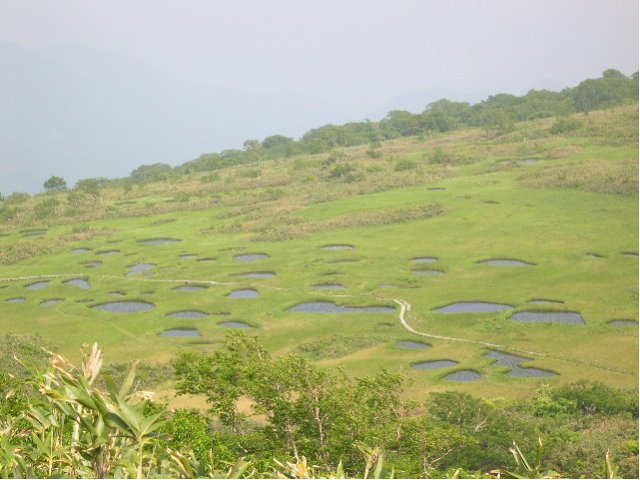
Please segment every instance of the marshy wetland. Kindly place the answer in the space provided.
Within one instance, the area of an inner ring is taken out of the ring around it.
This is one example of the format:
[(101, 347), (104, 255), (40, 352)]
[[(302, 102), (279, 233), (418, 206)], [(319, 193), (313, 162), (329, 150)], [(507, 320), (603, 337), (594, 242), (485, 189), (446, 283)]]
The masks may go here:
[[(600, 182), (596, 171), (637, 177), (636, 112), (623, 107), (583, 119), (587, 126), (579, 138), (553, 136), (544, 120), (531, 121), (509, 136), (493, 141), (482, 130), (384, 141), (376, 149), (381, 157), (369, 157), (367, 145), (340, 149), (355, 170), (353, 178), (332, 177), (327, 153), (267, 159), (260, 166), (236, 165), (219, 170), (219, 180), (198, 172), (171, 180), (147, 183), (126, 192), (120, 187), (104, 190), (95, 220), (86, 213), (80, 227), (66, 220), (45, 225), (0, 225), (0, 288), (0, 329), (6, 333), (39, 334), (58, 346), (62, 354), (75, 355), (80, 344), (98, 341), (114, 362), (143, 361), (168, 365), (180, 351), (214, 352), (227, 331), (241, 328), (259, 336), (271, 353), (282, 356), (319, 342), (313, 358), (319, 365), (340, 366), (353, 375), (373, 374), (383, 368), (405, 372), (413, 380), (406, 393), (420, 399), (431, 390), (451, 389), (491, 396), (516, 397), (532, 393), (541, 383), (564, 384), (585, 378), (624, 388), (637, 385), (638, 321), (638, 219), (637, 188), (625, 181)], [(436, 147), (450, 154), (454, 163), (442, 164), (428, 161)], [(397, 160), (406, 158), (413, 162), (409, 172), (394, 170)], [(337, 358), (321, 343), (328, 338), (342, 354)], [(535, 132), (535, 140), (522, 143), (524, 133)], [(488, 349), (512, 357), (487, 356)], [(253, 177), (243, 176), (250, 168), (260, 172)], [(198, 336), (199, 342), (175, 338)], [(188, 201), (172, 201), (179, 193)]]

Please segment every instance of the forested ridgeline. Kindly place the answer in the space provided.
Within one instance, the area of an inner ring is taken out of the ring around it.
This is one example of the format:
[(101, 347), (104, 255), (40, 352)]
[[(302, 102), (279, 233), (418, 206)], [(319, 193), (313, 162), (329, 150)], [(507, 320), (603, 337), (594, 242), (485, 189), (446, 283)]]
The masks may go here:
[(515, 129), (515, 123), (551, 117), (559, 117), (559, 121), (554, 125), (552, 133), (564, 133), (579, 128), (580, 122), (567, 116), (576, 113), (582, 113), (638, 101), (638, 72), (629, 77), (614, 69), (603, 71), (602, 78), (584, 80), (578, 86), (557, 92), (545, 90), (532, 90), (525, 95), (497, 94), (475, 104), (442, 99), (426, 106), (423, 112), (416, 114), (407, 111), (395, 110), (390, 112), (380, 121), (351, 122), (340, 126), (330, 124), (310, 130), (297, 140), (281, 135), (272, 135), (261, 141), (250, 139), (244, 142), (243, 150), (228, 150), (215, 154), (207, 154), (174, 168), (165, 164), (145, 165), (137, 168), (130, 174), (130, 179), (136, 182), (157, 180), (176, 174), (215, 170), (232, 165), (255, 162), (261, 159), (328, 152), (336, 148), (372, 144), (371, 155), (375, 155), (376, 142), (407, 136), (423, 135), (448, 132), (464, 128), (479, 127), (491, 135), (503, 135)]
[[(279, 134), (269, 136), (261, 141), (249, 139), (244, 142), (242, 149), (230, 149), (217, 153), (208, 153), (175, 167), (162, 163), (141, 166), (133, 170), (129, 177), (120, 179), (91, 178), (78, 181), (74, 189), (79, 197), (85, 195), (97, 197), (99, 190), (107, 186), (124, 187), (127, 192), (136, 184), (161, 181), (196, 172), (210, 172), (236, 165), (252, 163), (274, 158), (324, 153), (339, 148), (370, 144), (369, 155), (373, 158), (382, 154), (375, 149), (382, 141), (410, 136), (439, 134), (467, 128), (481, 128), (491, 137), (507, 134), (516, 128), (516, 123), (554, 117), (558, 119), (551, 129), (551, 133), (556, 134), (571, 132), (581, 127), (582, 123), (570, 115), (638, 102), (638, 71), (627, 77), (616, 69), (606, 69), (600, 78), (585, 80), (575, 87), (566, 88), (559, 92), (546, 90), (531, 90), (525, 95), (497, 94), (475, 104), (444, 99), (431, 103), (420, 113), (415, 114), (407, 111), (393, 110), (380, 121), (349, 122), (343, 125), (328, 124), (308, 131), (298, 140)], [(45, 191), (53, 192), (67, 189), (66, 182), (60, 177), (52, 176), (44, 185)], [(16, 192), (12, 200), (19, 201), (25, 194)], [(0, 219), (8, 214), (0, 212)]]
[(218, 350), (210, 355), (184, 352), (174, 364), (177, 393), (205, 397), (208, 409), (170, 409), (152, 400), (153, 394), (145, 390), (150, 378), (136, 377), (136, 364), (126, 368), (102, 368), (103, 357), (97, 346), (83, 353), (81, 368), (48, 350), (41, 338), (6, 335), (1, 339), (0, 374), (0, 474), (4, 478), (65, 477), (83, 478), (214, 477), (361, 477), (368, 478), (506, 477), (638, 478), (637, 393), (582, 382), (553, 388), (543, 384), (533, 397), (518, 400), (482, 399), (455, 392), (432, 393), (424, 403), (407, 401), (402, 394), (406, 379), (388, 370), (366, 378), (351, 378), (341, 371), (322, 370), (296, 355), (273, 358), (256, 337), (238, 333), (227, 335)]

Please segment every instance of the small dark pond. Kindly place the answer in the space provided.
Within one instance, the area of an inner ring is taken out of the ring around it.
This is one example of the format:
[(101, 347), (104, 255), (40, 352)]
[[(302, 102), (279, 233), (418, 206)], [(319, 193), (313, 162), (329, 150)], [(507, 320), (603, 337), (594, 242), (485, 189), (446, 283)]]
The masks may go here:
[(338, 290), (347, 288), (343, 285), (335, 283), (329, 283), (325, 284), (315, 284), (311, 286), (312, 289), (319, 290)]
[(433, 310), (433, 311), (443, 313), (489, 313), (512, 309), (513, 305), (504, 304), (481, 302), (457, 302)]
[(424, 257), (413, 257), (408, 260), (415, 263), (430, 263), (437, 262), (439, 258), (435, 257), (426, 256)]
[(156, 266), (155, 264), (143, 263), (139, 263), (134, 265), (128, 266), (130, 269), (127, 275), (135, 274), (140, 273), (155, 267)]
[(545, 299), (533, 299), (529, 301), (526, 303), (533, 304), (564, 304), (564, 301), (559, 300)]
[(571, 324), (585, 324), (584, 320), (578, 312), (567, 312), (549, 311), (545, 312), (539, 311), (523, 311), (516, 313), (510, 317), (510, 320), (518, 322), (547, 322)]
[(208, 289), (210, 287), (203, 285), (184, 285), (176, 287), (172, 290), (181, 291), (199, 291)]
[(521, 164), (526, 165), (530, 165), (538, 163), (538, 161), (539, 160), (530, 158), (531, 159), (524, 159), (519, 162)]
[(485, 356), (497, 359), (491, 366), (503, 366), (511, 368), (507, 373), (508, 376), (515, 378), (550, 377), (559, 375), (557, 373), (547, 370), (530, 367), (524, 367), (520, 364), (532, 361), (532, 359), (527, 357), (523, 357), (493, 350), (488, 350)]
[(333, 260), (326, 263), (336, 264), (355, 263), (360, 261), (360, 259), (354, 258), (349, 258), (345, 259), (341, 259)]
[(259, 296), (259, 292), (253, 289), (240, 289), (230, 292), (227, 296), (227, 297), (232, 298), (255, 298)]
[(142, 301), (120, 301), (116, 302), (110, 302), (96, 305), (91, 308), (96, 309), (103, 311), (113, 313), (134, 313), (149, 310), (155, 308), (155, 305), (151, 303)]
[(532, 359), (527, 357), (523, 357), (494, 350), (488, 350), (485, 356), (498, 360), (491, 365), (496, 366), (506, 366), (511, 367), (519, 365), (524, 362), (531, 361)]
[(183, 255), (178, 256), (183, 259), (193, 259), (197, 257), (199, 255), (197, 254), (181, 254)]
[(430, 187), (426, 189), (430, 191), (442, 191), (447, 189), (444, 187)]
[(638, 322), (634, 320), (624, 319), (615, 319), (617, 320), (612, 320), (606, 323), (609, 325), (620, 326), (629, 326), (638, 327)]
[(591, 258), (596, 259), (605, 258), (603, 255), (595, 253), (589, 252), (584, 254), (585, 258)]
[(202, 258), (195, 260), (198, 262), (202, 262), (206, 263), (213, 262), (217, 259), (210, 257), (204, 257), (206, 258)]
[(251, 254), (243, 254), (234, 256), (234, 260), (242, 262), (253, 261), (269, 258), (269, 254), (259, 253), (253, 253)]
[(318, 248), (320, 248), (326, 250), (330, 250), (334, 251), (339, 250), (353, 250), (356, 248), (352, 245), (348, 244), (332, 244), (328, 245), (324, 245)]
[(5, 300), (8, 303), (21, 303), (25, 301), (25, 298), (23, 297), (16, 297)]
[(94, 261), (92, 262), (83, 262), (82, 265), (87, 268), (97, 268), (101, 266), (103, 262), (99, 261)]
[(51, 306), (61, 302), (63, 301), (63, 299), (57, 298), (52, 298), (54, 299), (49, 299), (42, 301), (39, 305), (43, 307)]
[(254, 328), (254, 327), (246, 323), (237, 321), (224, 321), (226, 322), (222, 322), (218, 323), (218, 325), (223, 327), (234, 328), (249, 329)]
[(418, 370), (422, 370), (444, 368), (449, 367), (458, 364), (458, 362), (451, 360), (445, 359), (437, 360), (421, 362), (411, 364), (411, 368)]
[(110, 294), (108, 295), (113, 296), (119, 296), (119, 297), (127, 295), (123, 292), (117, 291), (113, 291), (108, 293)]
[(637, 257), (639, 256), (638, 252), (623, 252), (622, 255), (630, 257)]
[(201, 336), (198, 330), (194, 329), (184, 328), (177, 328), (173, 329), (168, 329), (158, 335), (164, 337), (197, 337)]
[(460, 371), (453, 372), (443, 377), (444, 380), (457, 381), (467, 382), (470, 381), (478, 381), (481, 377), (479, 373), (475, 371), (471, 370), (458, 370)]
[(89, 289), (90, 287), (89, 282), (88, 284), (87, 280), (81, 279), (72, 279), (64, 282), (62, 283), (76, 286), (83, 289)]
[(75, 248), (70, 251), (75, 254), (80, 254), (88, 252), (90, 250), (87, 248)]
[(429, 344), (421, 342), (415, 341), (404, 340), (396, 343), (395, 345), (397, 348), (413, 350), (416, 349), (425, 349), (433, 347)]
[(276, 276), (276, 273), (272, 272), (248, 272), (250, 273), (240, 274), (236, 275), (243, 278), (270, 278)]
[(32, 290), (39, 290), (44, 288), (48, 285), (49, 281), (39, 281), (26, 285), (25, 288)]
[(96, 251), (95, 254), (96, 255), (108, 255), (115, 254), (120, 252), (120, 250), (114, 249), (109, 249), (105, 250)]
[(445, 271), (434, 269), (412, 269), (411, 271), (416, 274), (421, 275), (443, 275)]
[(180, 311), (177, 311), (169, 313), (165, 316), (172, 318), (199, 318), (206, 317), (209, 315), (208, 313), (196, 310), (184, 310)]
[(535, 264), (524, 261), (515, 259), (505, 259), (498, 258), (492, 259), (483, 260), (476, 263), (484, 265), (503, 266), (530, 266)]
[(359, 307), (341, 306), (331, 302), (306, 302), (295, 305), (286, 310), (290, 312), (313, 313), (325, 313), (329, 314), (334, 313), (393, 313), (395, 308), (387, 306), (377, 306)]
[(152, 238), (150, 239), (138, 240), (138, 244), (139, 243), (146, 245), (159, 245), (178, 242), (182, 240), (179, 239), (167, 238)]

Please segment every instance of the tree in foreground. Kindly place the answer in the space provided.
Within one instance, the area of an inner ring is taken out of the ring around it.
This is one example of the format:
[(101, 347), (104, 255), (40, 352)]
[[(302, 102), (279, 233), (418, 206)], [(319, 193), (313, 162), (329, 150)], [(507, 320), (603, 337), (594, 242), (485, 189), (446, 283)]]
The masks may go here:
[[(83, 353), (82, 367), (77, 368), (61, 356), (49, 352), (51, 359), (45, 371), (38, 366), (22, 365), (26, 369), (34, 369), (34, 375), (28, 383), (34, 390), (28, 400), (21, 391), (17, 402), (14, 393), (24, 385), (24, 381), (16, 381), (13, 375), (3, 378), (3, 386), (9, 386), (0, 404), (0, 478), (240, 478), (245, 477), (312, 478), (324, 471), (333, 477), (345, 478), (343, 467), (318, 470), (301, 456), (294, 462), (273, 460), (268, 473), (257, 474), (254, 464), (239, 457), (230, 462), (219, 462), (212, 458), (214, 452), (208, 451), (209, 461), (197, 457), (190, 449), (172, 449), (166, 427), (171, 415), (162, 406), (150, 402), (151, 393), (134, 389), (136, 368), (134, 363), (119, 386), (105, 373), (100, 375), (103, 359), (101, 351), (95, 343), (89, 353)], [(360, 464), (364, 460), (363, 478), (379, 478), (383, 473), (384, 458), (381, 450), (360, 447)], [(279, 401), (273, 397), (271, 407), (286, 413), (287, 407), (275, 405)], [(278, 383), (272, 386), (277, 389), (283, 386), (282, 379), (275, 379)], [(5, 408), (11, 404), (18, 405), (18, 409)]]
[[(185, 453), (174, 451), (164, 445), (161, 430), (165, 422), (162, 410), (154, 413), (149, 400), (149, 392), (137, 392), (132, 389), (135, 376), (135, 365), (118, 388), (107, 374), (101, 377), (107, 390), (100, 390), (96, 385), (103, 361), (100, 349), (95, 344), (90, 353), (83, 355), (82, 368), (77, 368), (60, 356), (53, 354), (48, 368), (45, 372), (38, 371), (32, 383), (38, 394), (22, 414), (0, 418), (0, 477), (5, 478), (42, 478), (61, 477), (84, 478), (142, 478), (157, 477), (188, 478), (202, 476), (225, 476), (224, 472), (204, 471)], [(249, 465), (239, 461), (227, 474), (240, 477)], [(12, 396), (8, 393), (5, 400)]]
[[(219, 350), (210, 355), (184, 353), (176, 363), (179, 392), (205, 394), (216, 419), (192, 408), (169, 411), (162, 405), (150, 401), (150, 392), (136, 390), (136, 364), (127, 370), (109, 369), (120, 381), (101, 370), (102, 355), (96, 344), (84, 355), (80, 369), (52, 352), (47, 367), (38, 352), (41, 341), (27, 343), (15, 336), (0, 337), (0, 349), (8, 359), (16, 353), (35, 365), (0, 363), (0, 478), (202, 478), (240, 477), (281, 478), (384, 478), (391, 475), (406, 478), (556, 478), (559, 470), (599, 478), (619, 475), (612, 459), (623, 460), (620, 470), (627, 478), (638, 478), (616, 451), (619, 442), (598, 426), (607, 421), (628, 430), (633, 421), (625, 417), (637, 411), (637, 399), (601, 385), (573, 385), (557, 389), (546, 387), (531, 401), (485, 400), (454, 392), (438, 393), (424, 405), (401, 401), (402, 376), (385, 372), (370, 377), (350, 378), (344, 372), (323, 370), (299, 356), (272, 357), (256, 337), (234, 332), (224, 339)], [(590, 454), (579, 451), (590, 445), (576, 434), (594, 427), (603, 439)], [(252, 422), (237, 406), (249, 399), (255, 413), (261, 414), (260, 422)], [(584, 426), (576, 431), (566, 429), (577, 420)], [(568, 450), (568, 463), (557, 457)], [(541, 435), (548, 438), (543, 456)], [(636, 438), (635, 428), (622, 436)], [(513, 443), (512, 433), (518, 432), (518, 444)], [(598, 411), (616, 416), (599, 417)], [(637, 459), (637, 441), (633, 458)]]

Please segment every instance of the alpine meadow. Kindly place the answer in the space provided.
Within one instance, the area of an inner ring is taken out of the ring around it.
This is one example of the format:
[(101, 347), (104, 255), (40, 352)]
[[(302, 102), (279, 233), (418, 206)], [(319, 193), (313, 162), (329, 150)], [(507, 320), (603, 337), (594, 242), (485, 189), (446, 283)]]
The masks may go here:
[(638, 478), (638, 76), (611, 69), (562, 91), (532, 90), (524, 96), (496, 94), (474, 104), (443, 99), (428, 105), (421, 113), (393, 110), (383, 119), (317, 127), (296, 139), (277, 134), (244, 142), (243, 148), (209, 153), (176, 166), (160, 163), (139, 166), (126, 178), (86, 178), (70, 186), (62, 176), (51, 176), (38, 194), (6, 193), (0, 202), (0, 469), (3, 478), (189, 478), (198, 477), (353, 478), (554, 478)]

